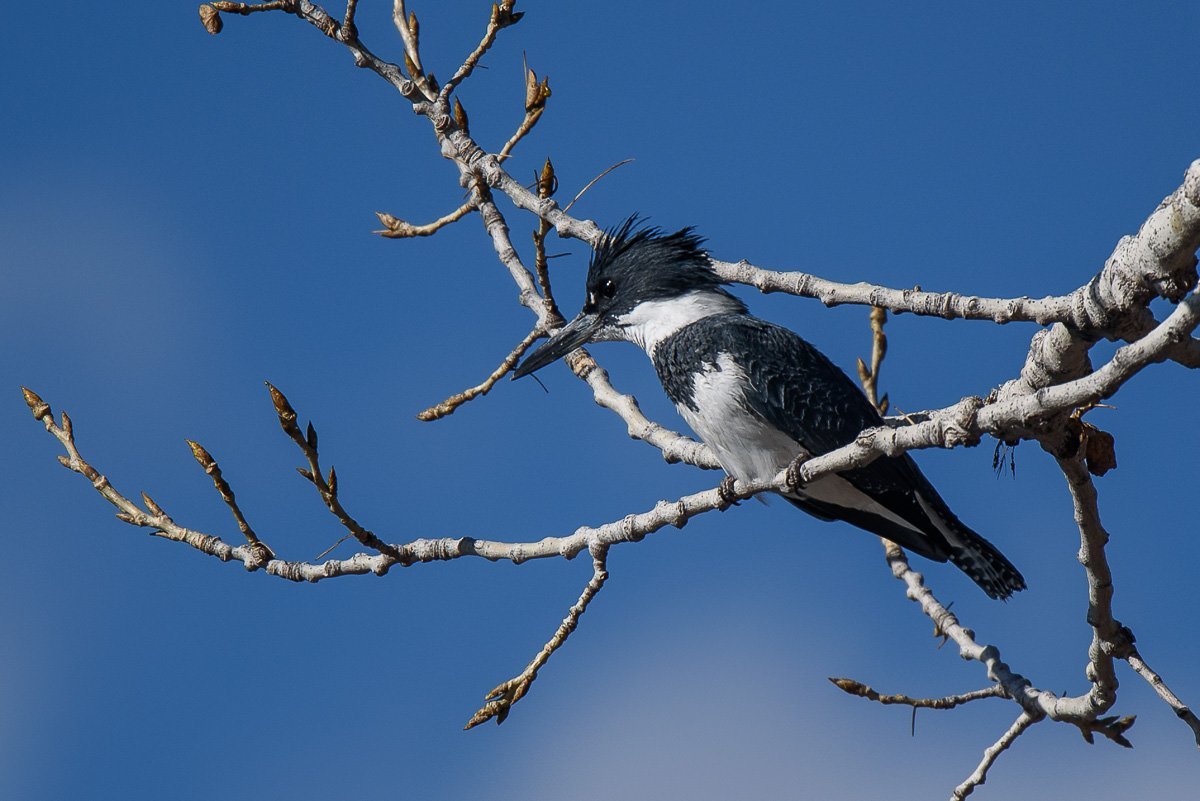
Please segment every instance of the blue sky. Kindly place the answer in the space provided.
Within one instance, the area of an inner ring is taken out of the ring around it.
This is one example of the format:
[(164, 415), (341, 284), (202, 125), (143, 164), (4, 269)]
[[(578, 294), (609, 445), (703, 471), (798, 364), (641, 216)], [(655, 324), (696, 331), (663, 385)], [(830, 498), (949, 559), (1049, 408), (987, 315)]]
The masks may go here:
[[(824, 677), (847, 674), (887, 691), (940, 695), (984, 686), (980, 668), (937, 646), (869, 536), (809, 519), (782, 504), (750, 504), (613, 550), (609, 584), (504, 726), (460, 732), (488, 689), (520, 670), (554, 628), (588, 577), (584, 560), (519, 565), (458, 562), (294, 587), (126, 528), (83, 480), (56, 465), (57, 445), (29, 418), (16, 387), (25, 383), (74, 417), (80, 449), (124, 492), (148, 491), (181, 523), (237, 541), (237, 531), (183, 442), (197, 438), (218, 458), (254, 527), (283, 556), (314, 557), (342, 534), (293, 469), (299, 457), (277, 428), (261, 381), (271, 379), (317, 427), (349, 509), (388, 541), (455, 535), (533, 540), (616, 518), (715, 483), (716, 474), (665, 464), (560, 367), (498, 390), (438, 424), (416, 422), (415, 412), (483, 378), (532, 324), (474, 217), (428, 240), (394, 242), (372, 236), (375, 209), (423, 222), (454, 208), (463, 194), (425, 127), (386, 86), (309, 27), (279, 14), (229, 19), (221, 37), (204, 34), (191, 3), (155, 3), (86, 17), (62, 4), (32, 9), (2, 50), (0, 368), (9, 402), (0, 405), (0, 484), (10, 565), (0, 586), (0, 796), (12, 798), (357, 798), (945, 797), (1017, 713), (1000, 700), (949, 713), (921, 713), (911, 738), (908, 712), (844, 698)], [(611, 163), (633, 157), (575, 208), (606, 226), (638, 210), (666, 228), (697, 225), (716, 256), (837, 278), (1004, 296), (1062, 293), (1082, 284), (1178, 182), (1197, 151), (1200, 114), (1187, 68), (1200, 12), (1193, 3), (1063, 5), (843, 4), (820, 10), (783, 2), (746, 14), (689, 3), (528, 4), (461, 93), (478, 140), (497, 148), (520, 119), (522, 54), (555, 90), (546, 117), (510, 166), (522, 178), (552, 157), (567, 197)], [(1145, 657), (1188, 702), (1200, 704), (1192, 587), (1199, 549), (1183, 491), (1194, 475), (1191, 376), (1168, 364), (1145, 373), (1091, 419), (1116, 435), (1119, 469), (1098, 481), (1117, 587), (1116, 614), (1136, 631)], [(1007, 604), (992, 603), (951, 567), (914, 562), (944, 599), (1018, 670), (1048, 689), (1081, 692), (1089, 631), (1068, 496), (1052, 462), (1032, 444), (1018, 449), (1016, 477), (994, 477), (988, 443), (973, 450), (921, 453), (919, 462), (956, 511), (1022, 567), (1031, 589)], [(1073, 729), (1040, 724), (998, 763), (980, 797), (1124, 796), (1196, 786), (1200, 767), (1187, 729), (1125, 670), (1116, 714), (1138, 714), (1133, 751), (1086, 745)], [(894, 318), (882, 383), (899, 409), (931, 408), (986, 391), (1019, 370), (1033, 326)], [(846, 368), (869, 347), (865, 310), (742, 291), (757, 314), (795, 328)], [(487, 3), (419, 4), (425, 64), (444, 77), (479, 40)], [(593, 351), (653, 418), (680, 427), (641, 352), (615, 343)], [(559, 299), (574, 311), (588, 254), (581, 243), (551, 240)], [(359, 28), (377, 53), (398, 59), (387, 3), (363, 2)], [(524, 248), (533, 220), (512, 213), (515, 242)]]

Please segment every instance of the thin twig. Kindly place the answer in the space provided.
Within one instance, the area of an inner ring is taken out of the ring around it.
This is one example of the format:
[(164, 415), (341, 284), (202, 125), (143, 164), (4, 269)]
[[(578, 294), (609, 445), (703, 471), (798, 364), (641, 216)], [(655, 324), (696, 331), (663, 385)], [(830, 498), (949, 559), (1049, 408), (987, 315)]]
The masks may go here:
[(901, 694), (882, 695), (869, 686), (852, 679), (832, 677), (828, 679), (840, 689), (847, 693), (886, 705), (900, 705), (941, 710), (950, 709), (972, 701), (988, 698), (1006, 698), (1005, 691), (1000, 685), (994, 685), (965, 693), (937, 698), (916, 698)]
[(623, 165), (633, 162), (634, 158), (627, 158), (612, 165), (600, 173), (585, 185), (564, 208), (562, 212), (566, 213), (580, 199), (589, 189), (607, 175)]
[(1175, 713), (1192, 731), (1198, 747), (1200, 747), (1200, 720), (1194, 712), (1176, 696), (1172, 690), (1168, 687), (1160, 675), (1148, 666), (1135, 647), (1124, 658), (1139, 675), (1148, 682), (1161, 699), (1170, 706)]
[(457, 86), (472, 74), (479, 61), (493, 45), (499, 31), (514, 24), (520, 20), (524, 13), (513, 11), (514, 0), (503, 0), (505, 1), (493, 4), (490, 19), (484, 35), (479, 44), (442, 88), (440, 92), (440, 99), (447, 99)]
[(481, 383), (449, 397), (441, 402), (418, 413), (417, 419), (423, 421), (433, 421), (452, 414), (459, 406), (476, 398), (487, 394), (500, 379), (515, 367), (519, 360), (533, 343), (545, 335), (539, 327), (535, 327), (505, 358), (495, 370)]
[(355, 22), (355, 17), (358, 0), (346, 0), (346, 9), (343, 17), (342, 28), (346, 37), (352, 39), (357, 38), (357, 30)]
[(375, 212), (384, 228), (373, 232), (387, 238), (409, 238), (423, 236), (430, 236), (443, 228), (461, 219), (469, 213), (477, 209), (478, 203), (477, 197), (472, 193), (472, 197), (458, 208), (438, 219), (426, 224), (414, 225), (385, 212)]
[(983, 757), (975, 771), (962, 783), (955, 788), (951, 796), (951, 801), (961, 801), (971, 794), (976, 788), (986, 782), (987, 773), (1001, 753), (1011, 746), (1014, 741), (1032, 725), (1041, 719), (1025, 711), (1020, 715), (1003, 735), (991, 746), (985, 749)]
[(279, 10), (290, 11), (295, 4), (295, 0), (274, 0), (258, 4), (249, 4), (241, 2), (228, 2), (224, 0), (211, 0), (208, 4), (220, 12), (236, 14), (247, 16), (252, 13)]
[(532, 69), (525, 67), (526, 84), (525, 115), (522, 122), (514, 133), (500, 150), (496, 157), (500, 159), (508, 158), (516, 144), (530, 132), (540, 119), (546, 108), (546, 102), (552, 93), (549, 87), (547, 75), (539, 82), (537, 75)]
[(864, 391), (872, 405), (877, 409), (881, 416), (887, 414), (889, 403), (886, 393), (881, 399), (878, 395), (878, 381), (880, 368), (887, 351), (887, 339), (884, 328), (887, 318), (887, 310), (877, 306), (872, 308), (869, 316), (872, 333), (872, 350), (871, 365), (869, 369), (861, 358), (857, 359), (857, 371)]
[(108, 479), (85, 460), (76, 445), (72, 420), (64, 411), (61, 416), (61, 424), (56, 424), (50, 406), (31, 390), (22, 387), (24, 398), (34, 417), (45, 426), (47, 432), (56, 438), (68, 454), (57, 457), (63, 466), (85, 477), (103, 498), (118, 509), (116, 517), (127, 524), (151, 529), (151, 533), (171, 540), (185, 543), (199, 551), (217, 557), (223, 561), (238, 560), (250, 571), (261, 567), (262, 549), (251, 546), (232, 547), (215, 537), (179, 526), (146, 494), (141, 495), (146, 509), (140, 508), (112, 486)]
[(526, 113), (521, 123), (513, 134), (498, 153), (498, 157), (503, 158), (509, 157), (515, 147), (534, 127), (544, 112), (544, 107), (540, 107)]
[(606, 568), (607, 546), (593, 549), (593, 574), (575, 604), (569, 609), (568, 613), (552, 637), (519, 675), (500, 684), (487, 694), (484, 704), (463, 728), (469, 730), (495, 717), (497, 724), (503, 723), (514, 705), (526, 694), (541, 669), (553, 653), (562, 646), (577, 626), (579, 619), (595, 596), (603, 586), (608, 577)]
[(512, 243), (509, 226), (503, 214), (496, 205), (490, 189), (486, 185), (476, 184), (481, 220), (492, 241), (493, 248), (501, 262), (508, 270), (519, 290), (519, 302), (534, 313), (540, 327), (549, 331), (561, 325), (562, 321), (538, 291), (535, 277), (525, 266)]
[(332, 545), (327, 548), (319, 554), (311, 559), (309, 563), (314, 563), (323, 558), (353, 536), (350, 534), (346, 534), (341, 537)]
[(404, 0), (394, 0), (393, 9), (393, 21), (401, 38), (405, 52), (405, 65), (410, 77), (416, 84), (425, 100), (433, 101), (437, 94), (432, 88), (421, 62), (419, 47), (419, 24), (414, 14), (406, 12)]
[[(205, 448), (195, 441), (187, 440), (193, 456), (213, 481), (217, 491), (232, 513), (240, 530), (252, 548), (259, 548), (261, 564), (265, 564), (276, 556), (274, 552), (260, 540), (248, 523), (236, 500), (234, 492), (222, 473), (217, 462)], [(156, 506), (143, 492), (143, 497), (147, 507), (152, 509)]]
[(331, 467), (327, 479), (322, 473), (319, 461), (317, 436), (314, 426), (309, 422), (306, 432), (302, 433), (297, 423), (297, 414), (281, 391), (267, 381), (267, 385), (282, 429), (302, 451), (309, 465), (308, 469), (297, 468), (298, 472), (313, 485), (330, 511), (349, 532), (363, 545), (397, 560), (402, 558), (400, 551), (394, 546), (385, 542), (357, 522), (345, 509), (339, 500), (336, 473)]
[[(535, 252), (534, 264), (539, 290), (554, 316), (562, 317), (554, 298), (548, 268), (545, 244), (546, 237), (551, 228), (548, 222), (539, 217), (538, 226), (533, 233)], [(558, 182), (551, 160), (547, 158), (542, 170), (537, 178), (537, 189), (539, 197), (550, 199), (557, 190)]]

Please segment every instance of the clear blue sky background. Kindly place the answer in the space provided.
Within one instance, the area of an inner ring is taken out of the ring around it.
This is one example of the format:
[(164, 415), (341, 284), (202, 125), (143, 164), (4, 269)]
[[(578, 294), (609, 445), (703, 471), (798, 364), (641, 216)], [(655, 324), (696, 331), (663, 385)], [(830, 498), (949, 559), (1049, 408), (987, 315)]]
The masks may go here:
[[(885, 690), (935, 696), (985, 685), (981, 669), (938, 645), (885, 566), (878, 542), (847, 527), (821, 524), (782, 505), (750, 504), (613, 551), (610, 584), (505, 726), (459, 731), (489, 688), (520, 670), (558, 623), (590, 572), (583, 560), (520, 565), (463, 561), (301, 586), (246, 572), (121, 525), (85, 481), (56, 465), (57, 445), (30, 419), (16, 387), (26, 383), (74, 418), (81, 449), (125, 493), (147, 490), (181, 523), (237, 541), (237, 531), (182, 441), (196, 437), (216, 455), (258, 531), (287, 558), (314, 557), (342, 533), (293, 468), (300, 458), (278, 429), (261, 381), (271, 379), (316, 426), (349, 508), (389, 541), (457, 534), (531, 540), (610, 520), (715, 483), (718, 475), (662, 462), (561, 367), (497, 391), (436, 425), (416, 422), (414, 412), (483, 378), (532, 324), (474, 217), (430, 240), (395, 242), (371, 236), (376, 209), (421, 222), (453, 209), (463, 195), (425, 126), (388, 87), (311, 28), (281, 14), (229, 19), (221, 37), (204, 34), (191, 1), (98, 7), (48, 3), (26, 9), (0, 52), (0, 343), (0, 487), (8, 567), (0, 584), (0, 797), (18, 799), (502, 798), (944, 798), (1017, 712), (997, 700), (949, 713), (921, 713), (911, 738), (908, 712), (843, 697), (824, 677), (847, 674)], [(575, 4), (530, 3), (461, 93), (480, 141), (497, 148), (520, 118), (522, 53), (555, 90), (545, 119), (511, 165), (524, 178), (550, 154), (567, 197), (612, 162), (636, 158), (591, 191), (577, 211), (608, 226), (637, 209), (665, 227), (699, 226), (717, 256), (833, 277), (1003, 296), (1064, 293), (1086, 281), (1200, 156), (1194, 58), (1200, 11), (1194, 3), (983, 4), (721, 5), (619, 2)], [(1194, 583), (1200, 552), (1188, 499), (1195, 477), (1194, 376), (1170, 364), (1151, 369), (1091, 418), (1116, 435), (1120, 468), (1098, 482), (1117, 584), (1116, 614), (1136, 631), (1145, 656), (1187, 700), (1200, 705)], [(952, 506), (1023, 568), (1031, 589), (1006, 605), (989, 601), (953, 568), (920, 563), (939, 595), (1018, 669), (1049, 690), (1083, 691), (1085, 593), (1065, 484), (1035, 445), (1018, 449), (1016, 478), (993, 476), (991, 445), (918, 457)], [(1182, 797), (1200, 782), (1200, 763), (1188, 730), (1127, 670), (1116, 714), (1138, 714), (1133, 751), (1086, 743), (1069, 727), (1041, 724), (998, 764), (980, 797)], [(1033, 326), (896, 318), (882, 384), (900, 409), (931, 408), (986, 391), (1019, 370)], [(869, 348), (865, 310), (744, 292), (757, 313), (798, 330), (847, 368)], [(479, 39), (488, 3), (418, 3), (426, 65), (445, 77)], [(651, 416), (679, 427), (642, 354), (628, 345), (595, 348), (619, 388), (636, 393)], [(575, 309), (587, 253), (579, 243), (552, 241), (560, 298)], [(359, 15), (364, 39), (383, 56), (399, 58), (387, 3), (366, 0)], [(514, 239), (524, 248), (533, 220), (513, 213)]]

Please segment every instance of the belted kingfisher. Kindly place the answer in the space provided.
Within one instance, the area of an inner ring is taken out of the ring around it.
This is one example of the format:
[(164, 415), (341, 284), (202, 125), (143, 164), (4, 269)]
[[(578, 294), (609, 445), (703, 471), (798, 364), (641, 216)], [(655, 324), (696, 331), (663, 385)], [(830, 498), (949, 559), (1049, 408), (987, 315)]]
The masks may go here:
[[(592, 255), (586, 285), (586, 301), (578, 315), (516, 368), (513, 378), (528, 375), (590, 341), (634, 341), (650, 356), (664, 389), (684, 419), (714, 453), (729, 476), (748, 481), (769, 480), (799, 455), (819, 456), (851, 442), (862, 430), (884, 424), (881, 417), (855, 383), (816, 348), (789, 330), (749, 315), (746, 305), (724, 288), (699, 237), (689, 227), (671, 234), (640, 224), (636, 215), (606, 234)], [(991, 543), (960, 522), (907, 453), (898, 457), (881, 457), (864, 467), (824, 476), (783, 497), (821, 521), (843, 520), (938, 562), (952, 561), (992, 598), (1005, 599), (1026, 586), (1022, 575)]]

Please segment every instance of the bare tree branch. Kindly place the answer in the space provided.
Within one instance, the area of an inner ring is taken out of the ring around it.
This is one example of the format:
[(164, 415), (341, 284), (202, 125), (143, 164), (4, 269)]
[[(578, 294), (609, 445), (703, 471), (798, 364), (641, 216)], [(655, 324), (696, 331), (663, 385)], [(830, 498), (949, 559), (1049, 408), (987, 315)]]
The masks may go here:
[[(562, 317), (554, 297), (549, 274), (549, 267), (545, 244), (545, 240), (550, 228), (545, 219), (537, 218), (538, 227), (533, 231), (533, 239), (535, 250), (535, 271), (539, 289), (553, 316)], [(538, 197), (549, 198), (556, 192), (558, 183), (552, 162), (547, 158), (536, 180)]]
[(887, 318), (886, 309), (876, 306), (871, 308), (870, 319), (872, 334), (872, 353), (870, 369), (860, 357), (857, 361), (857, 370), (863, 390), (871, 404), (876, 408), (881, 416), (886, 415), (889, 405), (886, 393), (881, 400), (878, 394), (878, 381), (880, 368), (887, 351), (887, 339), (884, 328)]
[(419, 24), (414, 13), (406, 13), (404, 0), (394, 0), (393, 9), (393, 20), (403, 42), (405, 53), (405, 65), (410, 77), (414, 80), (424, 99), (432, 102), (437, 94), (422, 65), (419, 49)]
[(339, 499), (336, 473), (331, 466), (327, 480), (322, 472), (319, 460), (317, 433), (311, 421), (302, 435), (298, 425), (296, 413), (282, 392), (268, 382), (267, 386), (282, 429), (302, 451), (308, 463), (308, 468), (297, 468), (298, 472), (312, 484), (329, 510), (347, 530), (363, 545), (397, 560), (401, 558), (400, 552), (393, 546), (386, 543), (364, 527), (346, 511)]
[(452, 414), (457, 408), (465, 403), (487, 394), (500, 379), (513, 369), (530, 346), (544, 335), (539, 328), (535, 328), (510, 352), (496, 369), (482, 382), (450, 397), (437, 404), (418, 413), (416, 418), (423, 421), (433, 421)]
[(1012, 743), (1032, 725), (1041, 720), (1027, 712), (1022, 712), (1006, 732), (991, 746), (985, 749), (983, 758), (974, 772), (962, 783), (955, 788), (951, 795), (951, 801), (961, 801), (971, 794), (977, 787), (985, 783), (987, 774), (994, 762)]
[(1200, 747), (1200, 722), (1195, 713), (1176, 696), (1165, 683), (1163, 679), (1145, 663), (1135, 647), (1131, 646), (1130, 651), (1124, 658), (1137, 673), (1148, 682), (1157, 694), (1192, 731), (1198, 747)]
[(1132, 643), (1132, 634), (1115, 619), (1112, 612), (1113, 585), (1105, 551), (1109, 537), (1100, 520), (1095, 487), (1080, 457), (1070, 459), (1058, 459), (1058, 463), (1067, 481), (1073, 503), (1075, 520), (1080, 532), (1079, 560), (1084, 569), (1088, 587), (1088, 603), (1087, 620), (1093, 631), (1086, 674), (1093, 685), (1084, 703), (1098, 714), (1110, 708), (1115, 701), (1118, 684), (1112, 658)]
[(539, 82), (536, 73), (526, 66), (526, 83), (525, 116), (516, 130), (500, 150), (498, 156), (502, 158), (507, 158), (519, 142), (528, 135), (540, 120), (546, 108), (546, 101), (551, 95), (547, 76)]
[(430, 236), (445, 227), (461, 219), (467, 214), (478, 208), (478, 200), (473, 197), (453, 211), (430, 223), (418, 225), (414, 225), (385, 212), (375, 212), (384, 229), (373, 232), (387, 238), (409, 238), (421, 236)]
[[(533, 559), (574, 557), (584, 550), (603, 548), (622, 542), (634, 542), (669, 525), (682, 528), (690, 518), (721, 507), (717, 488), (693, 494), (673, 502), (661, 501), (651, 510), (596, 527), (580, 527), (571, 535), (524, 542), (505, 542), (464, 537), (416, 540), (402, 545), (386, 544), (351, 518), (338, 501), (336, 474), (331, 469), (329, 479), (321, 477), (315, 433), (302, 435), (296, 422), (296, 413), (277, 388), (271, 393), (283, 429), (308, 457), (310, 468), (299, 468), (302, 476), (313, 484), (336, 517), (360, 542), (378, 552), (374, 554), (357, 554), (345, 560), (330, 560), (316, 565), (273, 558), (263, 565), (263, 556), (268, 552), (261, 542), (232, 547), (218, 537), (179, 526), (149, 496), (142, 496), (147, 508), (143, 509), (122, 494), (79, 453), (70, 418), (63, 412), (61, 425), (54, 421), (50, 407), (34, 391), (22, 388), (31, 413), (68, 452), (59, 462), (88, 479), (101, 496), (119, 510), (117, 515), (124, 523), (150, 529), (153, 535), (183, 543), (222, 561), (239, 561), (251, 570), (265, 568), (265, 573), (294, 581), (315, 581), (349, 575), (386, 574), (391, 567), (472, 557), (521, 563)], [(746, 497), (771, 488), (770, 481), (739, 487)]]
[(1020, 321), (1033, 322), (1044, 325), (1068, 319), (1071, 309), (1070, 296), (1049, 296), (1041, 299), (1021, 298), (987, 298), (956, 293), (924, 291), (920, 288), (896, 289), (864, 283), (849, 284), (828, 280), (806, 272), (784, 272), (761, 268), (743, 260), (738, 262), (714, 261), (714, 269), (725, 280), (754, 287), (765, 293), (779, 292), (816, 299), (830, 307), (846, 304), (867, 305), (882, 308), (894, 314), (906, 313), (952, 319), (985, 320), (1001, 324)]
[(468, 730), (494, 718), (498, 724), (503, 723), (514, 704), (525, 695), (536, 678), (539, 670), (577, 627), (579, 619), (595, 596), (603, 586), (608, 577), (606, 568), (607, 546), (600, 546), (593, 549), (593, 575), (557, 630), (521, 674), (498, 685), (485, 698), (485, 703), (463, 728)]
[(1200, 246), (1200, 159), (1190, 164), (1181, 186), (1161, 202), (1135, 236), (1122, 238), (1101, 271), (1086, 284), (1068, 295), (1032, 299), (1025, 297), (1008, 299), (967, 296), (952, 292), (936, 293), (913, 289), (894, 289), (862, 283), (846, 285), (801, 272), (777, 272), (756, 267), (743, 260), (735, 263), (714, 261), (714, 269), (726, 280), (757, 287), (764, 292), (782, 292), (818, 299), (827, 306), (849, 303), (883, 307), (889, 311), (955, 319), (989, 320), (998, 323), (1025, 321), (1041, 324), (1063, 323), (1070, 329), (1097, 337), (1137, 339), (1146, 329), (1145, 304), (1155, 296), (1178, 302), (1197, 284), (1195, 253)]
[(964, 693), (937, 698), (915, 698), (901, 694), (882, 695), (869, 686), (852, 679), (831, 677), (829, 680), (840, 689), (849, 694), (886, 705), (900, 705), (941, 710), (951, 709), (966, 703), (987, 698), (1006, 698), (1004, 690), (999, 684)]
[[(235, 494), (229, 484), (224, 478), (217, 462), (205, 448), (195, 441), (187, 440), (195, 459), (212, 479), (219, 494), (230, 510), (234, 517), (239, 529), (245, 537), (252, 550), (257, 549), (257, 561), (264, 564), (274, 558), (274, 552), (263, 543), (259, 539), (248, 523), (236, 500)], [(153, 512), (161, 514), (162, 510), (146, 494), (142, 493), (144, 504)]]
[(461, 82), (471, 75), (480, 60), (493, 44), (499, 31), (504, 28), (516, 24), (524, 14), (513, 11), (514, 0), (504, 0), (492, 5), (491, 16), (484, 35), (480, 43), (466, 59), (449, 81), (442, 88), (440, 94), (442, 99), (447, 98)]

